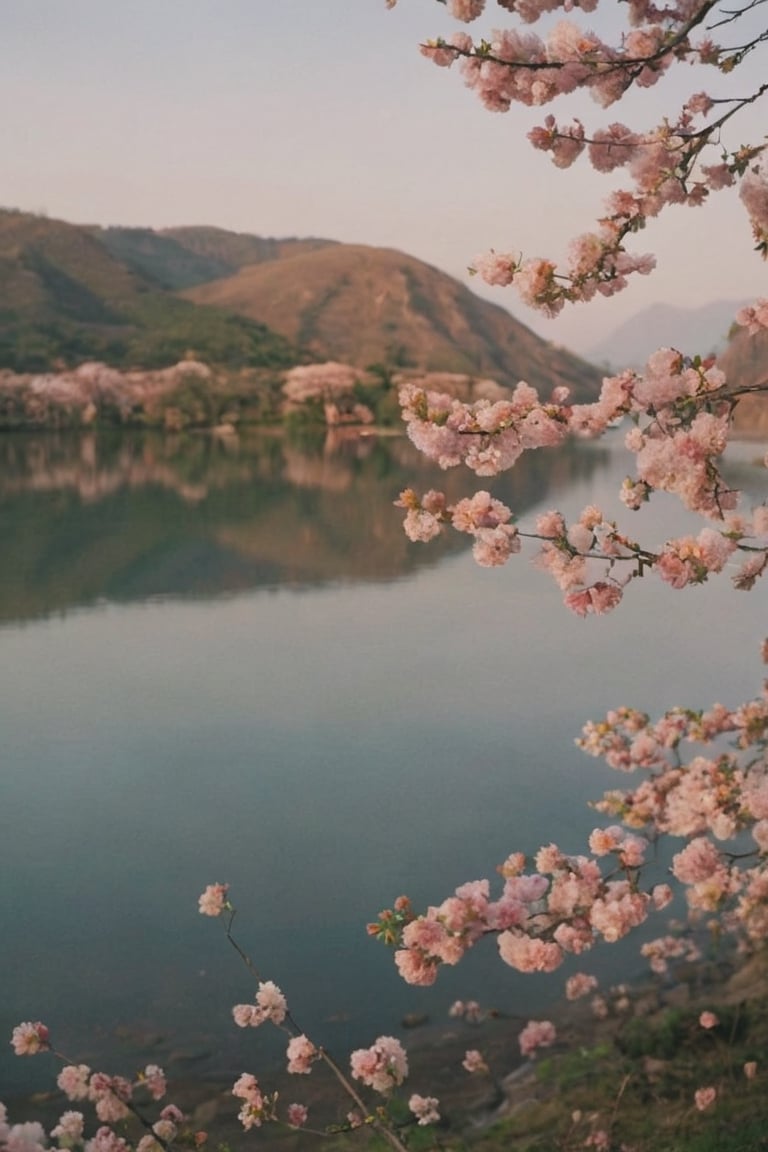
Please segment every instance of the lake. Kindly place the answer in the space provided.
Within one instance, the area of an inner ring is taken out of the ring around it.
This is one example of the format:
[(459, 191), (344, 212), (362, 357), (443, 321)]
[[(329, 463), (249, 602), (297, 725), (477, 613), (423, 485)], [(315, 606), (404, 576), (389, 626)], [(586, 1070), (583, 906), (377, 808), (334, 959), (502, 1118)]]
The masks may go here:
[[(228, 881), (238, 910), (238, 933), (263, 975), (281, 985), (301, 1026), (337, 1053), (396, 1030), (404, 1013), (425, 1012), (440, 1020), (457, 995), (524, 1016), (543, 1010), (562, 978), (522, 977), (500, 963), (490, 940), (428, 990), (403, 985), (386, 950), (365, 936), (365, 923), (403, 891), (420, 903), (438, 902), (460, 882), (490, 874), (512, 850), (532, 851), (551, 840), (576, 853), (594, 822), (586, 801), (622, 781), (573, 746), (582, 723), (623, 702), (656, 712), (670, 704), (734, 703), (759, 690), (766, 589), (735, 593), (726, 579), (680, 594), (649, 577), (633, 586), (615, 615), (584, 622), (566, 611), (556, 588), (522, 556), (495, 571), (477, 568), (462, 540), (410, 545), (392, 503), (403, 486), (447, 486), (453, 497), (474, 490), (471, 477), (432, 470), (401, 437), (284, 439), (273, 433), (223, 440), (208, 437), (6, 435), (0, 439), (0, 667), (2, 719), (0, 1033), (27, 1019), (42, 1019), (69, 1057), (127, 1075), (147, 1059), (201, 1075), (238, 1073), (274, 1053), (266, 1037), (234, 1028), (229, 1006), (252, 998), (252, 983), (216, 923), (197, 914), (197, 897), (208, 882)], [(493, 488), (522, 518), (555, 505), (572, 512), (591, 502), (628, 520), (639, 537), (647, 515), (625, 513), (615, 496), (628, 464), (617, 441), (530, 454)], [(0, 1084), (6, 1096), (50, 1085), (49, 1059), (20, 1060), (0, 1044)], [(765, 471), (752, 465), (760, 448), (736, 444), (731, 454), (732, 474), (760, 500), (768, 495)], [(579, 965), (621, 980), (627, 950), (604, 948)], [(682, 532), (692, 521), (664, 497), (655, 513), (663, 537)]]

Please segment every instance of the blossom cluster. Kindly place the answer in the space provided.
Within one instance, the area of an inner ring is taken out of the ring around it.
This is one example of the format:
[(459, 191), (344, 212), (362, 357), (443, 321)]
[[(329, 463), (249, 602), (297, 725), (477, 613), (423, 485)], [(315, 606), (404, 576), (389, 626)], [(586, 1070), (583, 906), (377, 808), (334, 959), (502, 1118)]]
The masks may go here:
[[(610, 791), (594, 806), (633, 828), (648, 829), (652, 835), (666, 834), (688, 840), (672, 860), (672, 874), (685, 889), (689, 908), (696, 915), (720, 913), (724, 929), (753, 944), (765, 939), (768, 929), (768, 689), (762, 695), (731, 710), (719, 704), (705, 711), (671, 708), (655, 723), (645, 714), (625, 707), (609, 713), (603, 722), (587, 724), (578, 744), (589, 754), (603, 757), (610, 766), (624, 772), (642, 772), (644, 777), (634, 789)], [(671, 950), (661, 942), (646, 946), (655, 968), (662, 971)], [(688, 745), (692, 751), (686, 760), (682, 754)], [(731, 747), (722, 747), (726, 737)]]
[[(420, 496), (411, 489), (404, 490), (396, 504), (406, 510), (404, 529), (410, 540), (428, 542), (449, 526), (472, 537), (474, 558), (483, 566), (499, 566), (520, 551), (525, 537), (540, 541), (534, 562), (556, 581), (569, 608), (580, 615), (606, 613), (621, 601), (627, 584), (650, 569), (674, 589), (701, 583), (742, 557), (732, 576), (736, 588), (749, 589), (768, 566), (768, 506), (761, 504), (746, 513), (739, 510), (740, 494), (725, 483), (718, 465), (726, 446), (734, 397), (728, 394), (725, 376), (712, 362), (685, 358), (675, 349), (661, 349), (651, 356), (642, 374), (630, 370), (604, 379), (599, 398), (592, 404), (568, 404), (565, 389), (556, 389), (549, 401), (541, 402), (535, 389), (521, 382), (507, 399), (468, 402), (409, 383), (401, 389), (400, 400), (409, 436), (419, 449), (445, 469), (462, 463), (481, 476), (491, 476), (514, 465), (524, 450), (558, 444), (566, 435), (597, 436), (626, 417), (634, 420), (624, 444), (635, 460), (635, 476), (626, 478), (618, 495), (629, 510), (637, 510), (656, 492), (669, 492), (708, 522), (698, 534), (670, 539), (652, 549), (640, 546), (599, 509), (589, 505), (570, 526), (557, 510), (539, 515), (532, 533), (516, 525), (512, 510), (484, 490), (450, 505), (442, 492), (433, 489)], [(746, 326), (768, 316), (768, 306), (760, 301), (741, 315)]]
[[(472, 946), (489, 933), (496, 936), (501, 959), (520, 972), (555, 971), (570, 953), (578, 955), (590, 949), (597, 938), (613, 943), (646, 919), (651, 909), (665, 906), (671, 896), (667, 885), (655, 885), (649, 894), (639, 888), (638, 877), (647, 843), (642, 837), (617, 827), (593, 832), (592, 841), (601, 841), (595, 857), (567, 855), (554, 844), (544, 847), (535, 855), (533, 871), (524, 872), (525, 863), (512, 856), (500, 869), (505, 881), (500, 897), (491, 900), (489, 881), (484, 879), (462, 885), (439, 905), (430, 906), (424, 914), (415, 916), (402, 930), (394, 958), (399, 972), (408, 983), (426, 985), (434, 983), (441, 965), (455, 966)], [(610, 870), (604, 874), (596, 856), (608, 857)]]
[(232, 1094), (242, 1102), (238, 1118), (246, 1131), (254, 1127), (260, 1127), (264, 1121), (274, 1118), (274, 1112), (276, 1097), (263, 1094), (256, 1077), (249, 1073), (243, 1073), (235, 1083), (232, 1089)]
[(386, 1093), (402, 1083), (408, 1074), (408, 1062), (405, 1050), (397, 1039), (389, 1036), (380, 1036), (370, 1048), (353, 1050), (350, 1059), (352, 1077), (379, 1092)]
[[(524, 302), (553, 316), (568, 302), (582, 302), (624, 290), (632, 273), (648, 274), (656, 264), (652, 256), (629, 254), (624, 243), (669, 205), (700, 206), (712, 193), (740, 182), (740, 194), (751, 223), (757, 251), (768, 253), (768, 180), (759, 158), (765, 145), (726, 147), (723, 131), (734, 116), (768, 90), (763, 84), (755, 92), (725, 100), (703, 91), (691, 91), (676, 113), (642, 131), (615, 121), (588, 132), (580, 119), (561, 126), (552, 114), (528, 134), (532, 147), (550, 153), (557, 168), (569, 167), (584, 153), (599, 173), (626, 168), (632, 184), (610, 194), (594, 231), (574, 238), (566, 265), (560, 269), (552, 260), (512, 253), (486, 253), (475, 261), (474, 268), (490, 285), (514, 285)], [(627, 26), (612, 44), (584, 25), (564, 18), (551, 24), (544, 36), (521, 26), (495, 30), (476, 42), (464, 30), (423, 44), (420, 51), (441, 68), (458, 64), (463, 80), (489, 111), (505, 112), (514, 104), (539, 107), (580, 89), (588, 92), (605, 109), (618, 101), (631, 89), (651, 89), (675, 64), (703, 64), (729, 74), (766, 39), (759, 32), (731, 45), (700, 34), (700, 27), (715, 5), (709, 0), (659, 6), (639, 0), (626, 5)], [(529, 25), (557, 9), (593, 11), (596, 0), (575, 5), (554, 0), (499, 0), (499, 5)], [(449, 13), (465, 24), (477, 19), (485, 9), (484, 0), (449, 0)], [(747, 5), (710, 24), (709, 30), (731, 28), (753, 5)]]
[[(672, 708), (654, 722), (647, 714), (624, 706), (608, 713), (603, 721), (587, 723), (577, 743), (588, 754), (602, 757), (613, 770), (642, 776), (634, 788), (607, 791), (593, 807), (617, 822), (594, 829), (589, 838), (590, 855), (570, 855), (554, 844), (542, 847), (531, 860), (515, 852), (499, 867), (504, 887), (494, 899), (488, 879), (475, 880), (458, 887), (452, 895), (420, 914), (408, 904), (408, 917), (380, 936), (395, 946), (395, 964), (408, 983), (427, 985), (436, 981), (441, 965), (455, 965), (483, 936), (495, 936), (501, 959), (520, 972), (553, 972), (571, 955), (581, 956), (597, 942), (615, 943), (672, 902), (672, 885), (658, 882), (646, 888), (641, 884), (649, 846), (663, 835), (681, 838), (685, 843), (672, 857), (670, 874), (685, 892), (692, 919), (717, 915), (721, 929), (735, 938), (742, 948), (762, 945), (768, 936), (768, 682), (760, 696), (731, 709), (717, 703), (707, 710)], [(670, 960), (695, 960), (700, 954), (692, 938), (665, 934), (644, 944), (641, 950), (657, 973), (666, 972)], [(576, 973), (566, 983), (566, 997), (575, 999), (593, 992), (597, 980), (587, 973)], [(519, 1037), (523, 1054), (530, 1054), (548, 1032), (530, 1023)], [(486, 1066), (479, 1053), (467, 1054), (464, 1066), (469, 1070)], [(716, 1027), (717, 1019), (706, 1011), (699, 1020), (703, 1028)], [(597, 1014), (608, 1006), (599, 996), (592, 1005)]]
[[(121, 1076), (111, 1076), (101, 1072), (92, 1072), (88, 1065), (64, 1065), (58, 1076), (57, 1085), (70, 1101), (90, 1100), (93, 1104), (97, 1117), (106, 1124), (114, 1123), (125, 1118), (130, 1112), (135, 1089), (142, 1088), (156, 1101), (164, 1098), (167, 1088), (164, 1071), (156, 1065), (147, 1065), (134, 1083)], [(171, 1105), (172, 1112), (160, 1117), (164, 1120), (172, 1120), (177, 1110)]]
[(309, 403), (316, 403), (322, 405), (326, 424), (330, 426), (342, 424), (371, 424), (375, 417), (368, 406), (357, 401), (356, 390), (359, 385), (370, 378), (358, 369), (343, 363), (329, 362), (296, 366), (285, 373), (282, 391), (285, 399), (284, 412), (289, 413)]
[(201, 361), (186, 359), (166, 368), (151, 370), (122, 370), (97, 361), (88, 361), (66, 370), (42, 373), (15, 373), (8, 369), (0, 369), (0, 393), (5, 419), (10, 424), (31, 427), (89, 427), (102, 420), (108, 423), (128, 424), (135, 423), (158, 425), (172, 431), (192, 425), (210, 423), (210, 412), (182, 395), (190, 392), (190, 384), (212, 389), (216, 382), (213, 370)]
[[(115, 1133), (112, 1126), (123, 1121), (131, 1114), (141, 1117), (148, 1131), (135, 1145), (135, 1152), (160, 1152), (175, 1140), (186, 1117), (175, 1104), (165, 1104), (153, 1124), (141, 1115), (135, 1100), (141, 1096), (154, 1102), (162, 1100), (168, 1091), (165, 1073), (158, 1065), (148, 1064), (133, 1080), (92, 1070), (88, 1065), (64, 1063), (56, 1080), (57, 1086), (70, 1102), (90, 1102), (101, 1125), (93, 1136), (86, 1139), (86, 1118), (80, 1110), (65, 1110), (50, 1132), (50, 1139), (56, 1141), (59, 1149), (81, 1149), (85, 1152), (134, 1152), (126, 1140)], [(0, 1103), (0, 1146), (7, 1152), (46, 1152), (48, 1136), (41, 1124), (34, 1122), (9, 1125), (5, 1106)], [(17, 1056), (29, 1056), (52, 1050), (48, 1028), (40, 1021), (22, 1023), (13, 1029), (11, 1044)], [(194, 1133), (195, 1144), (199, 1147), (207, 1138), (205, 1133)]]
[(279, 988), (271, 981), (259, 982), (255, 1004), (242, 1004), (234, 1006), (232, 1011), (235, 1023), (240, 1027), (256, 1027), (267, 1021), (279, 1025), (283, 1023), (287, 1012), (287, 1003), (285, 997)]
[(207, 886), (198, 901), (199, 912), (204, 915), (215, 917), (220, 916), (227, 908), (227, 902), (228, 884), (213, 883)]
[(519, 1035), (519, 1043), (522, 1056), (533, 1056), (537, 1049), (550, 1046), (556, 1041), (556, 1029), (550, 1021), (530, 1021)]
[(410, 1110), (416, 1118), (419, 1126), (425, 1126), (440, 1122), (439, 1101), (436, 1097), (425, 1097), (418, 1094), (414, 1094), (409, 1099), (408, 1106)]

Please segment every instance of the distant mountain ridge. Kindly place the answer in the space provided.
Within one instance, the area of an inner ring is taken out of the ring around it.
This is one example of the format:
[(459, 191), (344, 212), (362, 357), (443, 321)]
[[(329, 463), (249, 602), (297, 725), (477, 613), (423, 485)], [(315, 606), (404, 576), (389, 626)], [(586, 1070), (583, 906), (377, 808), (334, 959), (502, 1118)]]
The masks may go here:
[(230, 232), (216, 227), (182, 227), (159, 230), (112, 226), (104, 228), (95, 227), (90, 230), (116, 258), (169, 290), (178, 291), (235, 274), (243, 266), (279, 259), (292, 254), (337, 245), (335, 241), (316, 239), (277, 239)]
[(720, 353), (725, 349), (736, 312), (750, 301), (744, 299), (732, 301), (714, 301), (696, 308), (684, 308), (660, 303), (650, 306), (629, 319), (591, 348), (587, 354), (589, 360), (595, 364), (608, 366), (613, 371), (629, 368), (641, 369), (649, 357), (658, 347), (673, 347), (688, 355), (700, 354), (704, 356)]
[(460, 373), (514, 386), (521, 378), (548, 395), (556, 385), (568, 385), (577, 401), (593, 399), (599, 387), (599, 373), (583, 360), (542, 340), (500, 307), (482, 299), (448, 275), (402, 252), (315, 238), (265, 238), (207, 226), (164, 229), (80, 226), (9, 210), (0, 212), (0, 368), (32, 372), (72, 367), (87, 359), (123, 368), (157, 368), (191, 356), (218, 366), (283, 368), (309, 360), (341, 360), (356, 367)]

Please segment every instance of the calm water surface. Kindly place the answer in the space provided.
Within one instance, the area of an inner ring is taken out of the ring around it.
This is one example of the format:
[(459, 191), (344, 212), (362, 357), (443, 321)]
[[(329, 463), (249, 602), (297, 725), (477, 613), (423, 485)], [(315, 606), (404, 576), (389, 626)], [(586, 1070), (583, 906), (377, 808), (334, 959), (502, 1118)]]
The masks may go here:
[[(196, 898), (208, 882), (228, 880), (240, 912), (237, 928), (264, 976), (281, 984), (301, 1025), (339, 1051), (393, 1031), (406, 1011), (441, 1017), (455, 996), (473, 996), (523, 1016), (544, 1007), (553, 990), (548, 978), (521, 978), (498, 962), (491, 941), (427, 990), (410, 989), (397, 978), (390, 954), (365, 937), (364, 924), (403, 890), (422, 903), (439, 901), (460, 882), (488, 874), (513, 850), (532, 851), (551, 840), (578, 852), (593, 823), (586, 801), (620, 781), (572, 744), (583, 722), (624, 701), (653, 711), (670, 704), (734, 703), (758, 687), (766, 591), (740, 595), (721, 582), (681, 595), (647, 578), (614, 616), (583, 622), (562, 609), (558, 592), (520, 556), (498, 571), (477, 569), (461, 543), (409, 546), (391, 502), (405, 484), (473, 490), (465, 476), (434, 474), (400, 438), (298, 444), (256, 435), (234, 443), (190, 439), (7, 437), (0, 441), (0, 523), (5, 553), (0, 578), (0, 709), (3, 735), (0, 810), (0, 1036), (22, 1019), (43, 1019), (71, 1057), (126, 1072), (147, 1056), (175, 1070), (221, 1075), (256, 1065), (268, 1041), (231, 1025), (230, 1004), (250, 999), (252, 986), (216, 922), (197, 915)], [(574, 511), (591, 502), (620, 515), (615, 494), (627, 464), (617, 449), (586, 445), (532, 456), (496, 487), (521, 515), (556, 505)], [(6, 1095), (50, 1083), (50, 1065), (17, 1059), (1, 1044), (0, 1085)], [(740, 482), (762, 500), (768, 493), (764, 474), (749, 463), (759, 450), (736, 446), (732, 464)], [(685, 530), (686, 519), (670, 500), (659, 505), (664, 536)], [(604, 948), (595, 965), (619, 978), (617, 953)]]

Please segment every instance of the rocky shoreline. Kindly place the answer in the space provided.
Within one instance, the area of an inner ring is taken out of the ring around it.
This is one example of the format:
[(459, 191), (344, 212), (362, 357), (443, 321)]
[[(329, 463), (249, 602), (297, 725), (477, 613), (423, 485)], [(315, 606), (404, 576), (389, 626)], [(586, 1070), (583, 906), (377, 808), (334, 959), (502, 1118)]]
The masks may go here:
[[(527, 1115), (550, 1110), (559, 1093), (557, 1074), (541, 1075), (545, 1063), (549, 1072), (572, 1053), (623, 1051), (623, 1039), (643, 1021), (651, 1032), (670, 1011), (693, 1017), (703, 1010), (724, 1012), (736, 1005), (768, 1005), (768, 955), (763, 953), (746, 960), (722, 959), (681, 966), (667, 982), (646, 980), (632, 987), (618, 986), (605, 999), (608, 1011), (599, 1018), (587, 1002), (559, 1003), (547, 1014), (557, 1027), (557, 1043), (534, 1060), (521, 1058), (517, 1039), (524, 1020), (492, 1012), (472, 1024), (453, 1020), (403, 1030), (411, 1070), (401, 1095), (415, 1091), (439, 1097), (442, 1135), (482, 1141), (495, 1126), (525, 1110)], [(190, 1130), (207, 1132), (209, 1149), (224, 1144), (234, 1149), (247, 1137), (237, 1119), (238, 1103), (231, 1094), (232, 1074), (202, 1078), (170, 1072), (168, 1097), (188, 1115)], [(288, 1076), (283, 1069), (256, 1069), (265, 1091), (278, 1092), (282, 1104), (300, 1101), (308, 1106), (312, 1129), (342, 1124), (350, 1105), (329, 1069), (318, 1065), (308, 1077)], [(70, 1105), (58, 1090), (5, 1100), (11, 1124), (37, 1119), (49, 1130)], [(269, 1124), (258, 1130), (258, 1138), (290, 1147), (302, 1135), (281, 1125)], [(490, 1071), (470, 1074), (461, 1065), (467, 1049), (479, 1049)], [(665, 1061), (648, 1056), (640, 1062), (644, 1074), (658, 1077), (665, 1072)]]

